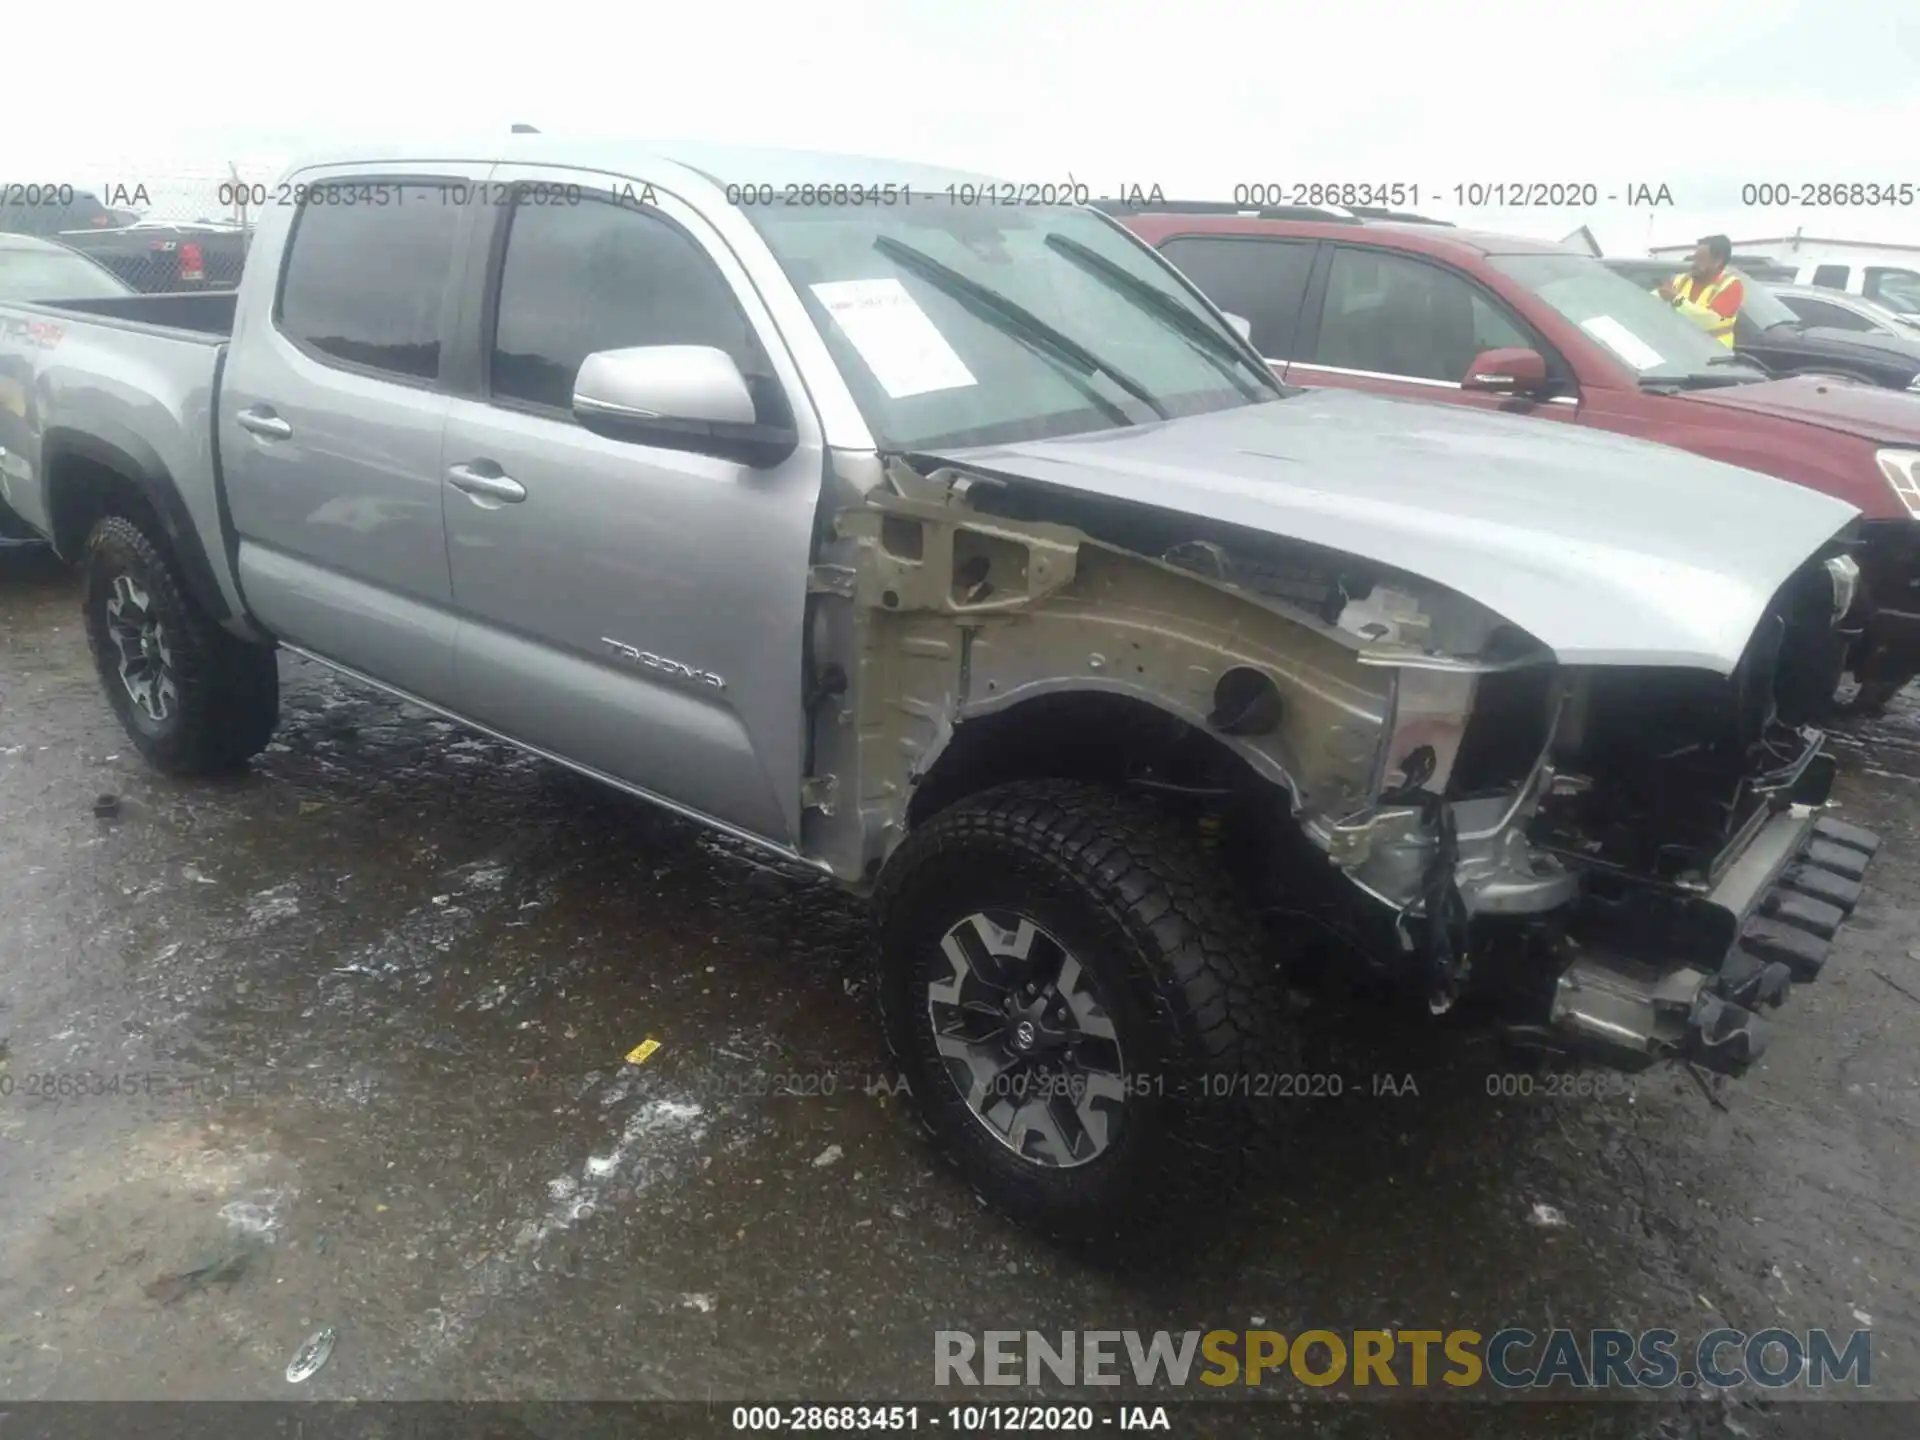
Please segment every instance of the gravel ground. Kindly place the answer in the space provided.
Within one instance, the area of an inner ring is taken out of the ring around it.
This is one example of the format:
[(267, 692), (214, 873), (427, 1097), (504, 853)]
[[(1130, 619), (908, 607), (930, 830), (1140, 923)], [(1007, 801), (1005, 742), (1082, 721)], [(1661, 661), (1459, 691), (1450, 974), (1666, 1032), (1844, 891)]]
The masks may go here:
[[(935, 1330), (1589, 1326), (1873, 1329), (1875, 1396), (1918, 1400), (1920, 947), (1920, 713), (1909, 696), (1888, 718), (1841, 736), (1843, 815), (1885, 837), (1866, 897), (1818, 984), (1797, 990), (1765, 1062), (1739, 1081), (1708, 1086), (1672, 1066), (1581, 1099), (1487, 1095), (1498, 1054), (1475, 1040), (1364, 1014), (1315, 1028), (1317, 1062), (1355, 1078), (1342, 1097), (1304, 1103), (1291, 1167), (1184, 1268), (1125, 1276), (1080, 1267), (990, 1216), (919, 1145), (888, 1098), (862, 967), (860, 913), (838, 895), (681, 822), (289, 658), (280, 738), (246, 778), (215, 784), (164, 781), (141, 766), (97, 692), (69, 575), (46, 560), (0, 555), (0, 1317), (0, 1399), (284, 1399), (288, 1358), (316, 1326), (337, 1328), (334, 1356), (298, 1393), (322, 1399), (931, 1399)], [(1912, 1403), (1853, 1408), (1734, 1395), (1661, 1409), (1596, 1405), (1552, 1422), (1539, 1404), (1453, 1406), (1471, 1434), (1920, 1434)], [(1292, 1388), (1272, 1406), (1329, 1435), (1368, 1398)], [(1414, 1093), (1372, 1095), (1364, 1076), (1412, 1076)], [(642, 1066), (621, 1059), (646, 1036), (662, 1043)]]

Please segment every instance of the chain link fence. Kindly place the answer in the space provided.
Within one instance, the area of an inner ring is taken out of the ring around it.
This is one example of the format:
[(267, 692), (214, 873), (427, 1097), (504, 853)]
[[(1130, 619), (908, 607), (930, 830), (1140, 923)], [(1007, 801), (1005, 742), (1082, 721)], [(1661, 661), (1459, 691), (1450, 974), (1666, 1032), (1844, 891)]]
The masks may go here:
[(105, 178), (0, 178), (0, 233), (29, 235), (70, 247), (104, 267), (137, 292), (154, 293), (224, 289), (237, 285), (254, 225), (273, 196), (277, 164), (235, 164), (215, 168), (155, 172), (126, 167), (101, 167)]

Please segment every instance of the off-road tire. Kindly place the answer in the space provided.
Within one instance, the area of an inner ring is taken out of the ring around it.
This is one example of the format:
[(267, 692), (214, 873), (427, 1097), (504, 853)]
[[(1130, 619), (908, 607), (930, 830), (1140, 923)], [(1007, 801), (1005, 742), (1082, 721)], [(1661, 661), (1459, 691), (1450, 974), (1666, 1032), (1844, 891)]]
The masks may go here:
[[(178, 776), (221, 774), (239, 769), (268, 744), (277, 722), (279, 703), (278, 672), (274, 647), (243, 642), (220, 627), (190, 598), (164, 543), (138, 521), (120, 514), (101, 518), (88, 537), (84, 553), (83, 614), (88, 641), (108, 700), (137, 750), (157, 771)], [(119, 654), (109, 634), (108, 607), (117, 577), (130, 576), (147, 598), (167, 637), (176, 701), (167, 717), (158, 721), (141, 711), (121, 679)]]
[[(882, 1024), (913, 1111), (935, 1145), (990, 1206), (1051, 1239), (1101, 1258), (1144, 1253), (1140, 1242), (1189, 1241), (1237, 1186), (1265, 1171), (1276, 1153), (1287, 1105), (1273, 1077), (1293, 1075), (1299, 1053), (1278, 966), (1265, 956), (1257, 920), (1177, 824), (1121, 794), (1077, 782), (1012, 783), (960, 801), (915, 829), (892, 856), (876, 885), (877, 985)], [(1055, 935), (1096, 982), (1120, 1042), (1130, 1086), (1110, 1148), (1081, 1165), (1050, 1168), (1026, 1159), (986, 1130), (936, 1051), (927, 987), (941, 969), (940, 940), (962, 917), (990, 908), (1015, 911)]]

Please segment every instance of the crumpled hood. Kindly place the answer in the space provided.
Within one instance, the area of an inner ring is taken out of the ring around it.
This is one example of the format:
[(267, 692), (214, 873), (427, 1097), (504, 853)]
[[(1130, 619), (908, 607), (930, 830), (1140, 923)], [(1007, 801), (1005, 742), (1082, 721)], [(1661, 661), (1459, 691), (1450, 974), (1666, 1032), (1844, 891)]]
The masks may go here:
[(1326, 389), (1253, 406), (1081, 436), (937, 452), (943, 462), (1192, 515), (1340, 550), (1415, 574), (1464, 594), (1531, 633), (1567, 664), (1686, 666), (1731, 673), (1777, 588), (1859, 511), (1826, 495), (1674, 449), (1569, 425)]
[(1920, 406), (1910, 393), (1857, 382), (1813, 376), (1799, 376), (1786, 379), (1683, 392), (1686, 401), (1787, 418), (1883, 444), (1912, 446), (1920, 444)]

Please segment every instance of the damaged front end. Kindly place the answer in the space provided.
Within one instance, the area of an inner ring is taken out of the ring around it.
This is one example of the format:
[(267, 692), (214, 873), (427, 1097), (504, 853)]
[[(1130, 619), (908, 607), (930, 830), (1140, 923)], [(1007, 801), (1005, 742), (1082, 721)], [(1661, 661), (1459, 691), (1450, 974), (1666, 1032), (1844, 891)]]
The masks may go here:
[(1397, 937), (1439, 1011), (1468, 989), (1496, 994), (1510, 1012), (1512, 1037), (1545, 1049), (1574, 1049), (1627, 1065), (1681, 1055), (1726, 1072), (1744, 1068), (1765, 1046), (1759, 1011), (1782, 1003), (1793, 981), (1811, 980), (1860, 892), (1860, 879), (1879, 842), (1868, 832), (1823, 816), (1835, 772), (1821, 732), (1805, 724), (1836, 675), (1845, 643), (1834, 628), (1852, 602), (1850, 565), (1816, 556), (1779, 590), (1733, 674), (1649, 666), (1559, 667), (1548, 655), (1439, 657), (1388, 646), (1359, 657), (1397, 672), (1384, 756), (1393, 757), (1372, 802), (1347, 815), (1312, 823), (1331, 858), (1358, 886), (1395, 911)]
[(1395, 980), (1419, 987), (1437, 1013), (1470, 995), (1496, 1000), (1515, 1039), (1631, 1065), (1682, 1054), (1724, 1071), (1744, 1067), (1764, 1044), (1759, 1013), (1819, 970), (1827, 945), (1856, 900), (1875, 837), (1822, 816), (1835, 768), (1809, 718), (1834, 687), (1845, 644), (1834, 627), (1853, 603), (1853, 568), (1816, 552), (1778, 589), (1730, 676), (1679, 664), (1563, 665), (1551, 648), (1475, 600), (1403, 570), (1344, 552), (935, 457), (890, 456), (846, 468), (812, 580), (818, 602), (809, 632), (809, 850), (850, 881), (872, 878), (911, 823), (967, 790), (1019, 775), (1079, 773), (1278, 822), (1259, 844), (1239, 835), (1221, 863), (1260, 869), (1283, 899), (1262, 909), (1311, 914)]

